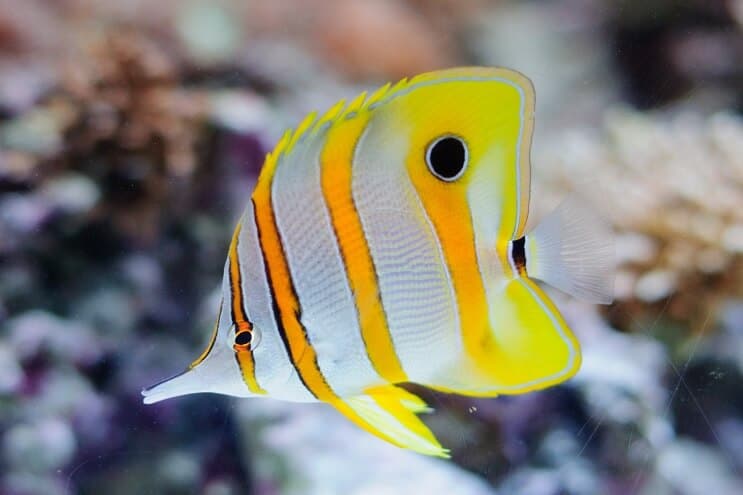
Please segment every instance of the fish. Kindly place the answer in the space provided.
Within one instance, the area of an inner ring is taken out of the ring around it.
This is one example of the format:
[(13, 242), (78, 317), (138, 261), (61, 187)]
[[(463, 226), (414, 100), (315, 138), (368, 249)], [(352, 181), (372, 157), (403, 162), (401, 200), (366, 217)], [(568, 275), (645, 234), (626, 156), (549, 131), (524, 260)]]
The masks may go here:
[(530, 79), (512, 69), (488, 67), (461, 67), (425, 73), (336, 104), (322, 114), (312, 112), (293, 130), (288, 130), (267, 155), (249, 201), (235, 229), (225, 262), (218, 318), (206, 349), (183, 373), (143, 391), (145, 404), (192, 393), (209, 392), (241, 397), (265, 397), (288, 401), (327, 403), (359, 427), (399, 447), (432, 456), (448, 458), (450, 454), (419, 416), (432, 409), (405, 384), (415, 384), (440, 392), (476, 397), (522, 394), (556, 385), (574, 376), (581, 364), (580, 345), (541, 282), (591, 303), (611, 303), (614, 252), (611, 230), (599, 214), (570, 197), (527, 233), (530, 197), (530, 151), (534, 120), (535, 93)]

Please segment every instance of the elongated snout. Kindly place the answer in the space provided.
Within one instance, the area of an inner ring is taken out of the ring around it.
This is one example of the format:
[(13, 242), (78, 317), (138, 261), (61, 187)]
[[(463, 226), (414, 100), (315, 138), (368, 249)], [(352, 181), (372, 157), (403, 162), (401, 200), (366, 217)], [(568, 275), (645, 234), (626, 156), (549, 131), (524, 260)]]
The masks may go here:
[(231, 349), (216, 345), (203, 361), (195, 366), (142, 391), (144, 404), (150, 404), (171, 398), (196, 393), (209, 392), (241, 397), (247, 397), (252, 395), (244, 382), (237, 362)]

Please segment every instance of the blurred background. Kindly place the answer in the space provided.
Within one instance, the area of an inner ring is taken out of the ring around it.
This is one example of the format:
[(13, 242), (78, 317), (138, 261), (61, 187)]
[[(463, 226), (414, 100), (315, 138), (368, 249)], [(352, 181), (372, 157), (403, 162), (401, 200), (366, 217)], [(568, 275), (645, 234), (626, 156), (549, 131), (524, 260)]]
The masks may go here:
[[(0, 493), (9, 495), (104, 494), (527, 494), (740, 494), (743, 488), (743, 0), (555, 0), (551, 1), (359, 0), (157, 0), (0, 0)], [(143, 407), (139, 390), (180, 370), (204, 348), (212, 327), (229, 237), (267, 152), (284, 129), (296, 124), (304, 114), (383, 83), (428, 70), (466, 64), (507, 66), (522, 71), (534, 80), (538, 102), (534, 143), (532, 221), (572, 191), (584, 194), (609, 214), (618, 233), (617, 302), (599, 308), (554, 295), (584, 347), (584, 365), (577, 377), (562, 386), (524, 396), (482, 400), (424, 392), (437, 412), (424, 418), (454, 455), (450, 463), (398, 450), (356, 429), (328, 407), (198, 395)]]

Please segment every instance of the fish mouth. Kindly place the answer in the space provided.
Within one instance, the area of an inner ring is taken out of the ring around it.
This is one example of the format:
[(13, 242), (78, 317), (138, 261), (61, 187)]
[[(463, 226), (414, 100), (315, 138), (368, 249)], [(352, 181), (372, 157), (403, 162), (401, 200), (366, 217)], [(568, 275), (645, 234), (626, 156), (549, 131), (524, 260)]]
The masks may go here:
[(141, 392), (144, 404), (152, 404), (166, 399), (188, 394), (194, 392), (188, 392), (188, 387), (184, 387), (182, 378), (186, 376), (192, 370), (188, 368), (181, 372), (159, 381), (153, 385), (142, 390)]

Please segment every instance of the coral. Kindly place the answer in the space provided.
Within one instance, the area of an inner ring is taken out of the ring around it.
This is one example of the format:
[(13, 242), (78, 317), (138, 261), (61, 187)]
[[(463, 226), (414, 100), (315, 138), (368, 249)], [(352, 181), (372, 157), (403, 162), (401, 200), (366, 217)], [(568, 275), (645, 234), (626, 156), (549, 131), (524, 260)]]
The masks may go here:
[(735, 114), (719, 114), (705, 118), (684, 112), (674, 117), (651, 116), (625, 109), (618, 109), (607, 114), (602, 126), (591, 130), (576, 129), (558, 133), (537, 148), (534, 159), (538, 185), (545, 196), (542, 204), (575, 192), (601, 210), (613, 224), (618, 234), (617, 242), (618, 270), (616, 282), (616, 305), (608, 312), (621, 329), (633, 327), (631, 321), (663, 309), (675, 320), (691, 322), (689, 328), (697, 328), (726, 301), (743, 297), (743, 121)]

